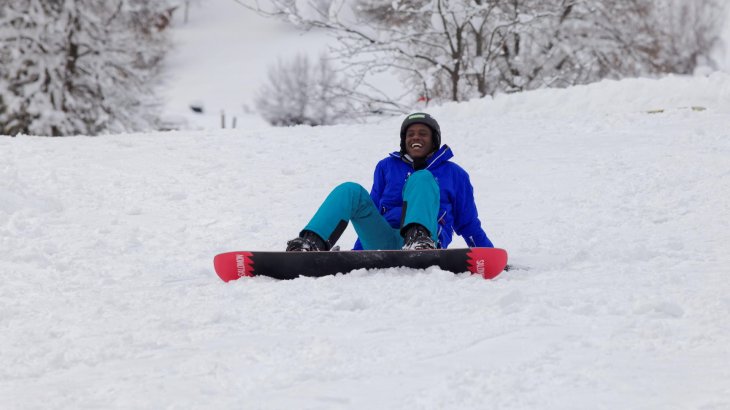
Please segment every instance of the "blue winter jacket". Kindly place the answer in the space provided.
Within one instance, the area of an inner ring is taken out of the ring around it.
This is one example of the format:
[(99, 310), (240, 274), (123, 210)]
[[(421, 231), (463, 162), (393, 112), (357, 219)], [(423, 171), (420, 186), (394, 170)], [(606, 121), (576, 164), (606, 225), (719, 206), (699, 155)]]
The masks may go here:
[[(473, 189), (466, 171), (450, 160), (453, 156), (453, 151), (445, 145), (427, 159), (425, 169), (431, 171), (440, 188), (439, 233), (438, 231), (439, 247), (447, 248), (452, 239), (453, 231), (463, 237), (469, 247), (494, 247), (482, 228), (473, 194)], [(400, 228), (402, 205), (402, 193), (406, 180), (415, 170), (412, 163), (399, 152), (394, 152), (378, 163), (375, 169), (373, 186), (370, 195), (377, 207), (392, 227)], [(359, 239), (355, 245), (355, 249), (362, 249)]]

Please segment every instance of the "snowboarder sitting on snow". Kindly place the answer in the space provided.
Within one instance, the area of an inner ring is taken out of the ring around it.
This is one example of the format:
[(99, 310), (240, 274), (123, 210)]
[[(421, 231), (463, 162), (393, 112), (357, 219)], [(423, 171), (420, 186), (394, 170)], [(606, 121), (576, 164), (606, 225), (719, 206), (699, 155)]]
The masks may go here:
[(473, 189), (466, 171), (450, 160), (454, 155), (447, 145), (441, 146), (440, 127), (436, 120), (427, 113), (415, 113), (406, 117), (402, 124), (400, 132), (400, 152), (394, 152), (378, 163), (375, 169), (373, 186), (370, 195), (361, 185), (351, 182), (342, 183), (332, 191), (297, 238), (287, 242), (287, 251), (326, 251), (332, 248), (351, 220), (359, 237), (353, 249), (380, 250), (407, 249), (414, 250), (445, 248), (450, 244), (454, 231), (464, 238), (469, 247), (494, 247), (481, 226), (473, 196)]

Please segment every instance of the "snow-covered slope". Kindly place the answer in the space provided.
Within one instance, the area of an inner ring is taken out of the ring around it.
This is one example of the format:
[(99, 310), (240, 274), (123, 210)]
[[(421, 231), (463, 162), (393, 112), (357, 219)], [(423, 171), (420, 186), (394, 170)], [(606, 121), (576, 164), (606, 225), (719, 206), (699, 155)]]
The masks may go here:
[[(183, 10), (176, 12), (172, 31), (174, 47), (166, 60), (166, 79), (161, 91), (165, 100), (164, 116), (167, 121), (184, 121), (187, 127), (194, 128), (216, 129), (221, 128), (221, 113), (225, 113), (225, 126), (231, 129), (234, 116), (237, 128), (247, 129), (263, 127), (267, 124), (255, 111), (254, 98), (260, 87), (269, 81), (268, 70), (280, 60), (288, 62), (300, 53), (316, 59), (333, 41), (319, 31), (301, 32), (273, 19), (262, 17), (232, 0), (206, 0), (191, 3), (188, 21), (184, 22)], [(201, 115), (191, 112), (191, 105), (200, 106), (204, 111)]]
[[(607, 82), (564, 90), (547, 90), (433, 108), (457, 162), (470, 171), (483, 224), (494, 243), (509, 250), (513, 262), (531, 269), (506, 273), (493, 281), (431, 269), (367, 271), (318, 279), (303, 278), (283, 283), (258, 277), (224, 284), (213, 273), (212, 258), (217, 252), (246, 249), (283, 249), (334, 185), (350, 179), (370, 187), (373, 164), (398, 145), (399, 117), (373, 124), (329, 127), (168, 133), (66, 138), (0, 137), (0, 408), (144, 408), (289, 409), (293, 408), (498, 409), (725, 409), (730, 408), (730, 217), (730, 77), (718, 74), (711, 77)], [(347, 247), (355, 237), (349, 230), (341, 243)]]

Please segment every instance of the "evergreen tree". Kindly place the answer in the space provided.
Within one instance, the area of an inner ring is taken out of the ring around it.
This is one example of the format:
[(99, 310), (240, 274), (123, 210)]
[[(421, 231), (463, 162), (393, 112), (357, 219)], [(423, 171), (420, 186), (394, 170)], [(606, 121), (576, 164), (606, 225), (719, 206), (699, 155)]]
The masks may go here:
[[(119, 132), (149, 129), (154, 125), (156, 101), (152, 86), (166, 48), (164, 34), (140, 19), (153, 3), (139, 0), (122, 0), (111, 2), (101, 2), (93, 0), (0, 0), (0, 114), (0, 134), (24, 134), (58, 136), (79, 134), (94, 135), (104, 132)], [(156, 10), (162, 10), (163, 2), (157, 2)]]

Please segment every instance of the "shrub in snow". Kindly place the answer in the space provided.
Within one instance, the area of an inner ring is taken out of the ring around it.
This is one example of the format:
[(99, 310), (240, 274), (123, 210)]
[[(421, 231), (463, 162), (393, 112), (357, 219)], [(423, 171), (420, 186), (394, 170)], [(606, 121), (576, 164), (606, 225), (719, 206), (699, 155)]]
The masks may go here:
[(269, 82), (263, 85), (257, 94), (255, 101), (256, 108), (260, 115), (270, 123), (277, 126), (288, 126), (304, 124), (309, 125), (324, 125), (331, 124), (337, 121), (338, 117), (344, 116), (353, 111), (353, 102), (348, 99), (349, 90), (345, 80), (340, 78), (337, 73), (331, 66), (326, 57), (322, 56), (313, 64), (306, 55), (298, 55), (293, 59), (287, 62), (280, 59), (276, 65), (269, 68)]

